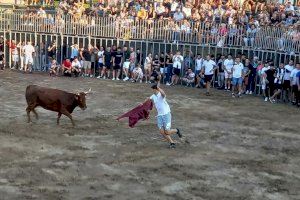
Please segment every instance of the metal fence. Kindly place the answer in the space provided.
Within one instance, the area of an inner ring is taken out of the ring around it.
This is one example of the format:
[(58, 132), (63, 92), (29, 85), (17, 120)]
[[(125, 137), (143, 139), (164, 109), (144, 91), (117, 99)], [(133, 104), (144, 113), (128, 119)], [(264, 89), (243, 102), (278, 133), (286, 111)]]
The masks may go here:
[(135, 40), (157, 42), (163, 42), (169, 44), (174, 43), (196, 45), (216, 46), (220, 48), (227, 47), (238, 47), (253, 50), (267, 50), (283, 52), (292, 55), (300, 53), (300, 32), (299, 27), (276, 27), (272, 26), (262, 27), (258, 27), (253, 30), (249, 27), (238, 25), (212, 24), (206, 23), (185, 21), (181, 22), (176, 22), (168, 20), (139, 20), (104, 17), (92, 17), (82, 16), (60, 15), (49, 14), (42, 16), (24, 14), (24, 12), (17, 11), (12, 13), (0, 13), (0, 30), (8, 30), (14, 32), (18, 31), (35, 33), (54, 34), (85, 37), (85, 36), (127, 40)]

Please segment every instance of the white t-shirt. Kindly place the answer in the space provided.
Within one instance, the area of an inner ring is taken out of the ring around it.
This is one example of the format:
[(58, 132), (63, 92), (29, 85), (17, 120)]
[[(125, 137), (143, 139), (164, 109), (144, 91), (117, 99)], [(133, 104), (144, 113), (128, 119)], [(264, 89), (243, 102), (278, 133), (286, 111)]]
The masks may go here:
[(80, 64), (79, 60), (75, 61), (72, 61), (72, 62), (71, 66), (74, 67), (76, 67), (81, 68), (81, 64)]
[(297, 85), (297, 77), (296, 76), (297, 74), (300, 70), (299, 71), (296, 67), (295, 69), (293, 69), (290, 75), (290, 77), (292, 80), (292, 85)]
[(160, 116), (165, 115), (171, 112), (170, 108), (166, 100), (166, 96), (164, 99), (160, 92), (156, 95), (157, 94), (153, 94), (150, 98), (154, 103), (157, 110), (158, 115), (156, 116)]
[(216, 65), (216, 63), (212, 60), (206, 61), (208, 60), (204, 60), (203, 62), (203, 66), (205, 70), (204, 74), (207, 75), (213, 75), (214, 71), (213, 70)]
[(183, 62), (183, 56), (179, 55), (174, 55), (173, 58), (173, 67), (179, 69), (181, 69), (181, 62)]
[(290, 65), (287, 65), (283, 68), (285, 68), (284, 80), (290, 80), (291, 73), (294, 68), (294, 67)]
[(34, 47), (31, 45), (26, 45), (23, 47), (24, 51), (24, 55), (27, 57), (32, 57), (32, 55), (35, 51)]
[(242, 74), (244, 66), (242, 63), (238, 63), (240, 64), (234, 64), (232, 70), (233, 70), (233, 74), (232, 77), (235, 78), (241, 78), (242, 76)]
[(104, 51), (99, 51), (98, 54), (98, 59), (99, 57), (98, 61), (99, 63), (103, 63)]
[(195, 64), (195, 70), (200, 71), (202, 68), (203, 63), (203, 59), (201, 57), (200, 59), (196, 59)]
[(225, 59), (224, 62), (225, 70), (226, 68), (225, 73), (227, 74), (226, 70), (229, 72), (231, 72), (232, 68), (234, 64), (234, 63), (233, 59)]

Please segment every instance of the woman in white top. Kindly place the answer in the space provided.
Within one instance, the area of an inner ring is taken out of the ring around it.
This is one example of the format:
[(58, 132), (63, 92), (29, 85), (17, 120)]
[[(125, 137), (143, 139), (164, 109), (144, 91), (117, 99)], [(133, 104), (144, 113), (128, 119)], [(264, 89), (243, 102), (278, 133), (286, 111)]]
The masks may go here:
[(153, 54), (149, 53), (145, 60), (144, 65), (144, 69), (145, 73), (146, 83), (150, 80), (150, 76), (152, 71), (152, 55)]

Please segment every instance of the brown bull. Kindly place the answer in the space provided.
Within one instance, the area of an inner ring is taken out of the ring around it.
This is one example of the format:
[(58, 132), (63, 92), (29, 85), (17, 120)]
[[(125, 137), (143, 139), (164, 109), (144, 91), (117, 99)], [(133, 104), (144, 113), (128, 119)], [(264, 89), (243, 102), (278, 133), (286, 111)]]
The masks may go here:
[(34, 85), (29, 85), (26, 89), (26, 93), (25, 95), (28, 107), (26, 108), (28, 119), (28, 123), (31, 122), (30, 114), (31, 110), (35, 115), (38, 120), (38, 115), (35, 110), (36, 107), (40, 106), (47, 110), (58, 112), (57, 123), (58, 124), (62, 114), (70, 118), (71, 121), (74, 127), (75, 125), (71, 115), (74, 109), (78, 106), (83, 110), (87, 109), (86, 102), (86, 94), (89, 92), (81, 92), (76, 94), (67, 92), (61, 90), (42, 87)]

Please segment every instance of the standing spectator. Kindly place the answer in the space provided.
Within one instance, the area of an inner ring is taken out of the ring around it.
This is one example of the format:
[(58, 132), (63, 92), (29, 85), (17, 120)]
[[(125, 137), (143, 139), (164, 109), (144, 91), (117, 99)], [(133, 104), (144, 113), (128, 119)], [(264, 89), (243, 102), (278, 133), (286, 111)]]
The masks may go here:
[(218, 85), (219, 89), (224, 89), (225, 71), (224, 73), (224, 65), (225, 57), (226, 56), (222, 55), (217, 64), (218, 66), (218, 73), (217, 71), (218, 77)]
[(118, 46), (117, 51), (113, 56), (112, 61), (113, 59), (113, 76), (112, 80), (121, 80), (119, 79), (120, 73), (120, 71), (123, 60), (123, 53), (121, 52), (121, 48), (119, 47)]
[[(53, 42), (49, 45), (49, 46), (47, 50), (48, 57), (48, 61), (49, 65), (47, 66), (51, 66), (52, 60), (55, 60), (56, 58), (56, 41), (55, 41)], [(46, 71), (48, 70), (47, 68)]]
[(256, 76), (257, 73), (256, 73), (258, 65), (258, 57), (254, 57), (253, 60), (253, 64), (250, 63), (248, 66), (249, 69), (248, 84), (246, 88), (246, 94), (250, 94), (250, 95), (254, 92), (255, 88)]
[(124, 59), (123, 68), (123, 72), (125, 76), (126, 77), (122, 80), (125, 81), (129, 80), (129, 76), (130, 60), (130, 52), (126, 46), (124, 46), (123, 49)]
[(4, 56), (4, 52), (0, 50), (0, 70), (4, 70), (5, 59)]
[(300, 63), (296, 64), (296, 66), (291, 72), (290, 77), (292, 92), (292, 102), (295, 106), (296, 104), (296, 95), (298, 90), (297, 81), (296, 74), (297, 76), (297, 74), (300, 70), (300, 64), (298, 64)]
[(178, 82), (181, 72), (182, 67), (183, 57), (180, 52), (181, 51), (177, 51), (176, 55), (173, 56), (173, 73), (172, 80), (170, 85), (176, 85)]
[(298, 107), (300, 107), (300, 73), (299, 71), (296, 75), (296, 80), (298, 88), (298, 90), (296, 96), (296, 102)]
[(288, 65), (287, 65), (283, 68), (285, 68), (284, 80), (283, 87), (283, 100), (284, 102), (288, 102), (290, 100), (289, 95), (291, 91), (291, 87), (290, 76), (293, 69), (294, 69), (293, 60), (290, 60)]
[(236, 58), (235, 61), (235, 63), (232, 68), (232, 97), (234, 97), (236, 96), (235, 91), (236, 89), (238, 92), (238, 97), (242, 96), (241, 95), (242, 90), (243, 76), (244, 76), (243, 71), (244, 66), (243, 65), (240, 61), (240, 58)]
[(96, 46), (93, 46), (91, 45), (91, 69), (93, 72), (93, 76), (97, 77), (99, 73), (97, 69), (98, 69), (97, 59), (98, 49)]
[(10, 47), (12, 55), (13, 66), (10, 68), (15, 69), (17, 69), (19, 64), (18, 65), (19, 59), (19, 55), (17, 47), (15, 40), (12, 40), (12, 43)]
[(203, 61), (204, 61), (200, 54), (198, 54), (195, 60), (195, 68), (196, 82), (196, 86), (194, 87), (200, 87), (201, 71), (202, 71)]
[(130, 60), (129, 58), (130, 62), (130, 65), (129, 71), (128, 73), (130, 78), (131, 73), (135, 67), (136, 65), (136, 56), (137, 58), (136, 52), (135, 52), (133, 47), (130, 47)]
[(246, 59), (245, 62), (243, 70), (244, 77), (243, 80), (243, 86), (242, 90), (244, 92), (242, 93), (249, 94), (249, 90), (247, 90), (249, 82), (249, 76), (251, 72), (250, 70), (251, 66), (253, 69), (253, 66), (251, 64), (249, 59)]
[(87, 48), (82, 48), (81, 55), (80, 55), (82, 59), (82, 68), (83, 66), (85, 76), (93, 77), (92, 73), (91, 72), (91, 57), (92, 53), (90, 47), (85, 47)]
[(140, 49), (138, 48), (136, 51), (136, 64), (138, 64), (142, 65), (143, 57), (143, 55)]
[(273, 96), (275, 88), (275, 82), (276, 72), (275, 67), (271, 65), (269, 69), (265, 72), (266, 74), (267, 83), (266, 84), (266, 97), (269, 99), (271, 99)]
[(103, 71), (104, 61), (104, 51), (105, 53), (104, 48), (105, 47), (101, 46), (99, 51), (98, 52), (97, 56), (98, 58), (98, 62), (99, 76), (96, 78), (99, 78), (97, 79), (102, 78), (101, 75), (102, 69)]
[(103, 69), (101, 73), (101, 78), (106, 79), (107, 76), (109, 79), (110, 75), (110, 71), (112, 63), (112, 58), (111, 47), (107, 47), (104, 53), (104, 64)]
[(205, 60), (203, 62), (202, 74), (204, 74), (205, 81), (206, 85), (206, 96), (210, 96), (210, 91), (211, 83), (214, 73), (217, 68), (215, 61), (211, 60), (211, 56), (209, 55), (207, 55)]
[(150, 77), (152, 70), (152, 55), (153, 54), (149, 53), (145, 60), (144, 64), (144, 68), (145, 72), (146, 84), (149, 80), (150, 82)]
[(71, 60), (72, 62), (76, 56), (78, 59), (79, 53), (79, 48), (78, 44), (74, 44), (72, 45), (71, 46), (71, 58), (70, 56)]
[(170, 54), (166, 53), (166, 61), (165, 59), (166, 63), (166, 67), (165, 74), (166, 85), (168, 85), (169, 87), (171, 80), (172, 73), (173, 63), (173, 56), (172, 52), (168, 53)]
[(20, 70), (23, 70), (24, 68), (24, 50), (25, 42), (24, 41), (20, 42), (17, 46), (17, 49), (18, 47), (20, 54), (19, 52), (20, 58)]
[(266, 93), (268, 81), (267, 78), (266, 71), (270, 69), (269, 63), (267, 62), (265, 62), (262, 69), (260, 71), (260, 80), (262, 92), (264, 97), (264, 101), (267, 102), (268, 100), (267, 91)]
[[(31, 68), (32, 68), (33, 63), (34, 65), (33, 60), (33, 55), (35, 52), (35, 50), (30, 41), (29, 42), (28, 40), (27, 45), (24, 46), (24, 57), (25, 63), (24, 61), (25, 66), (24, 70), (25, 72), (27, 71), (29, 66), (31, 66)], [(31, 71), (32, 69), (28, 69)]]
[(284, 73), (285, 69), (284, 71), (284, 65), (282, 62), (279, 66), (279, 67), (276, 72), (274, 83), (274, 91), (275, 89), (274, 93), (269, 99), (271, 103), (275, 103), (276, 102), (275, 98), (279, 95), (280, 95), (282, 91), (282, 86)]
[(166, 57), (164, 53), (165, 52), (161, 52), (159, 59), (160, 67), (160, 73), (164, 81), (165, 70), (166, 64)]
[(224, 70), (225, 74), (224, 72), (225, 78), (225, 90), (230, 91), (231, 84), (232, 74), (232, 68), (234, 64), (234, 62), (232, 58), (232, 56), (230, 53), (227, 57), (227, 59), (225, 59), (224, 64)]

